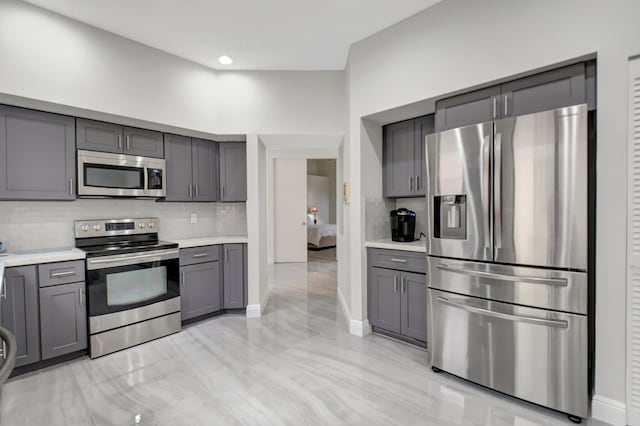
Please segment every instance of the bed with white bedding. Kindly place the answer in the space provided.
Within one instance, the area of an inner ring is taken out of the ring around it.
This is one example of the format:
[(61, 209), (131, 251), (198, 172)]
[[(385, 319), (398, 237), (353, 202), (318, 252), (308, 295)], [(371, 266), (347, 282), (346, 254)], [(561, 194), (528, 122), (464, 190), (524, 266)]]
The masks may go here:
[(308, 224), (307, 228), (308, 242), (308, 248), (314, 250), (336, 247), (336, 240), (337, 228), (336, 224)]

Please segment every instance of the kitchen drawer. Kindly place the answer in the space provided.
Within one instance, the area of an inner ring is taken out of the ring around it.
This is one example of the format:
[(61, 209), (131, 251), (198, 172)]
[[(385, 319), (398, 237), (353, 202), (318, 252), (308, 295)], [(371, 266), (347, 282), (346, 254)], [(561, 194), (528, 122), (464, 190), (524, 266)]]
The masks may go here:
[(377, 249), (369, 249), (368, 256), (368, 260), (371, 266), (390, 269), (419, 273), (426, 273), (426, 255), (422, 253), (411, 252), (407, 252), (399, 250)]
[(85, 282), (85, 260), (76, 260), (71, 261), (45, 264), (38, 265), (39, 283), (39, 287), (44, 287), (77, 282)]
[(211, 246), (206, 246), (189, 248), (180, 250), (180, 266), (184, 266), (189, 265), (207, 262), (218, 261), (220, 258), (220, 245), (213, 245)]

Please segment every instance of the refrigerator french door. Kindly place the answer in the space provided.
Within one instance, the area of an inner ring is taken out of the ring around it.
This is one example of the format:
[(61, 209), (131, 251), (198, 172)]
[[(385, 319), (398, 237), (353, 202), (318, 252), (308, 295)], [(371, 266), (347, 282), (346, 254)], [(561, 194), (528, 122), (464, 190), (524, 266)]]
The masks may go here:
[(588, 221), (588, 114), (586, 104), (569, 107), (455, 129), (427, 136), (426, 146), (427, 174), (427, 204), (429, 212), (428, 247), (428, 280), (429, 340), (431, 362), (434, 367), (502, 392), (579, 417), (588, 415)]

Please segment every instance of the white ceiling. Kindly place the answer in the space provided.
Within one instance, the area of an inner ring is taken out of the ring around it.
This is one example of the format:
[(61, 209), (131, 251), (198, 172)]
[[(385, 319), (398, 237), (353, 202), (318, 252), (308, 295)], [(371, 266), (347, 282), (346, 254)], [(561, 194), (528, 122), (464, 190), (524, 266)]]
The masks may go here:
[[(350, 45), (435, 4), (440, 0), (207, 0), (26, 0), (29, 2), (58, 13), (212, 68), (221, 69), (300, 70), (344, 70)], [(221, 55), (230, 55), (234, 60), (233, 66), (221, 66), (216, 59)]]

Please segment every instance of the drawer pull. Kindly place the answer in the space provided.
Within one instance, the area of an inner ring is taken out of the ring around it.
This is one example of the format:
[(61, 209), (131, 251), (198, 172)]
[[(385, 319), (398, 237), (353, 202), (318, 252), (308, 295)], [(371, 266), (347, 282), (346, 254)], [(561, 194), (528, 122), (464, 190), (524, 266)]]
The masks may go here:
[(68, 276), (72, 276), (76, 275), (76, 272), (72, 270), (73, 271), (60, 272), (56, 273), (52, 273), (50, 274), (50, 278), (59, 278)]
[(406, 259), (402, 259), (392, 258), (391, 260), (392, 262), (401, 263), (407, 263), (407, 260)]
[(205, 253), (194, 254), (193, 257), (195, 258), (199, 258), (208, 256), (208, 253), (205, 252)]

